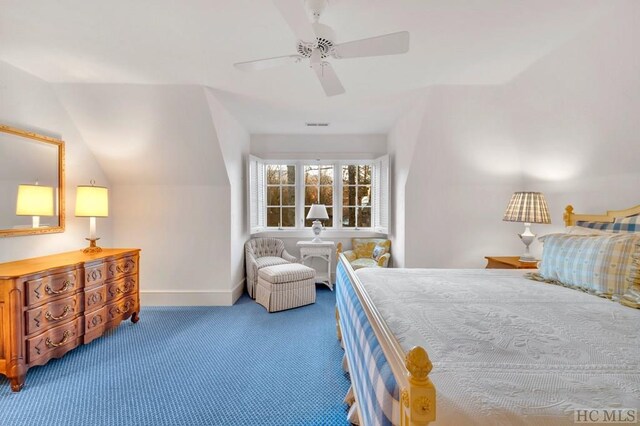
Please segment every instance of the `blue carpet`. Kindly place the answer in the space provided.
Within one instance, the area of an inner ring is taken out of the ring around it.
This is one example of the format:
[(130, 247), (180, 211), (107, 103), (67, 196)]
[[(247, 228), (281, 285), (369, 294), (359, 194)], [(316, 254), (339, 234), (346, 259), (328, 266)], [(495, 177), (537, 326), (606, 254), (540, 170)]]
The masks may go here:
[(11, 393), (7, 379), (0, 375), (0, 424), (5, 425), (277, 425), (346, 425), (346, 406), (342, 401), (350, 384), (341, 369), (342, 352), (335, 336), (334, 308), (335, 296), (325, 286), (318, 286), (316, 305), (271, 314), (244, 295), (234, 307), (150, 307), (142, 309), (139, 323), (123, 322), (118, 328), (89, 344), (75, 349), (62, 358), (28, 371), (25, 387), (20, 393)]

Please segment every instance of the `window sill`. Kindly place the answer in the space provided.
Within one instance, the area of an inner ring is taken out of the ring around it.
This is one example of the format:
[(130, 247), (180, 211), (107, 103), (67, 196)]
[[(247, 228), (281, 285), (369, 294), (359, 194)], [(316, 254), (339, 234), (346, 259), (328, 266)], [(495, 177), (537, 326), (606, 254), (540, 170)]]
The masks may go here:
[[(356, 238), (360, 237), (365, 238), (387, 237), (387, 234), (376, 232), (372, 229), (346, 230), (326, 229), (328, 230), (323, 230), (320, 236), (323, 240), (329, 240), (332, 238), (340, 239), (349, 238)], [(298, 229), (266, 229), (266, 230), (252, 234), (252, 237), (266, 237), (289, 238), (295, 238), (312, 239), (314, 236), (311, 229), (304, 230)]]

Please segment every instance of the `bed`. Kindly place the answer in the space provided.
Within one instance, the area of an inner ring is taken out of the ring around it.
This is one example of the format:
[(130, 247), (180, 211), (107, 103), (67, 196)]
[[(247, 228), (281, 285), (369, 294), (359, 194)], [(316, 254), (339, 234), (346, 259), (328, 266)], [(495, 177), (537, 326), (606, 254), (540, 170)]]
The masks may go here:
[[(573, 424), (580, 409), (619, 409), (621, 414), (634, 414), (623, 410), (640, 408), (640, 310), (585, 292), (524, 278), (521, 270), (364, 269), (355, 272), (341, 256), (337, 269), (336, 320), (338, 337), (345, 350), (344, 365), (353, 384), (345, 400), (351, 405), (350, 417), (362, 425), (491, 424)], [(633, 224), (620, 223), (618, 219), (640, 215), (640, 207), (598, 215), (577, 215), (569, 205), (565, 211), (565, 224), (601, 230), (617, 228), (616, 232), (640, 232)]]

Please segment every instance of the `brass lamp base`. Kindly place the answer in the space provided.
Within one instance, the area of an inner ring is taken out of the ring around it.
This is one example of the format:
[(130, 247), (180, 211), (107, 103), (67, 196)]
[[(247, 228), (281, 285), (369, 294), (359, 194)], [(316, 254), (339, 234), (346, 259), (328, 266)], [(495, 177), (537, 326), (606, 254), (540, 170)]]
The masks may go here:
[(96, 245), (96, 241), (100, 239), (101, 238), (90, 239), (92, 238), (84, 238), (90, 242), (90, 246), (84, 249), (83, 248), (83, 253), (91, 254), (98, 253), (102, 252), (102, 248)]

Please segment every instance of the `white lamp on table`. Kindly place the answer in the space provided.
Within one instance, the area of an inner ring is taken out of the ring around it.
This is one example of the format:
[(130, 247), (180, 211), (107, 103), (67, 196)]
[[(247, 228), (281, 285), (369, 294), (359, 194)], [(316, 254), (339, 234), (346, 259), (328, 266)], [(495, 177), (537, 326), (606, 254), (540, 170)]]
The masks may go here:
[(550, 224), (551, 222), (547, 204), (543, 194), (539, 192), (515, 192), (510, 201), (503, 218), (503, 221), (520, 222), (524, 222), (525, 230), (522, 234), (518, 234), (525, 245), (525, 253), (520, 257), (520, 261), (525, 262), (535, 262), (536, 260), (530, 253), (529, 247), (536, 235), (531, 232), (530, 227), (532, 223)]
[(98, 239), (96, 232), (96, 217), (108, 217), (108, 189), (105, 187), (95, 186), (92, 180), (90, 186), (77, 186), (76, 201), (75, 217), (90, 217), (90, 233), (89, 238), (85, 238), (90, 242), (89, 246), (82, 251), (88, 253), (97, 253), (103, 250), (95, 244)]
[(306, 217), (309, 220), (313, 220), (312, 226), (312, 230), (315, 236), (312, 242), (314, 243), (318, 243), (322, 242), (319, 236), (323, 228), (321, 220), (328, 220), (329, 218), (326, 208), (324, 204), (313, 204), (310, 209)]

